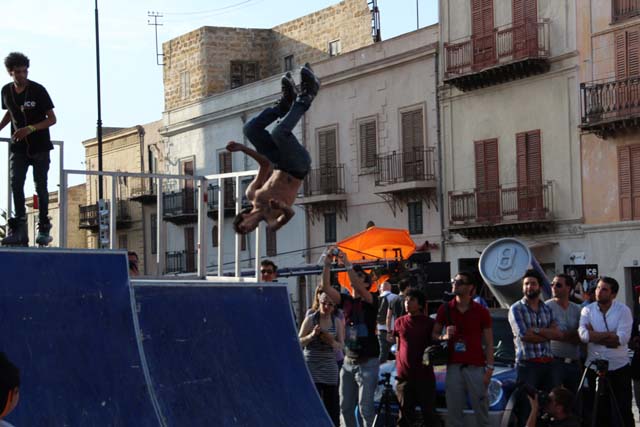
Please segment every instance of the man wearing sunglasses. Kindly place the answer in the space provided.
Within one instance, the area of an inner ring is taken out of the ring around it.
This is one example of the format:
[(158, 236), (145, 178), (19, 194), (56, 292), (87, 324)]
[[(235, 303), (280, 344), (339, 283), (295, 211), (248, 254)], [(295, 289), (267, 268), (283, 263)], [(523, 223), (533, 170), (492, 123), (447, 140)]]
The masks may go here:
[(261, 275), (261, 282), (273, 282), (277, 281), (277, 267), (274, 262), (268, 259), (266, 259), (261, 262), (261, 267), (260, 271)]
[(550, 341), (551, 349), (554, 359), (552, 363), (553, 385), (557, 386), (562, 385), (573, 393), (577, 392), (580, 376), (580, 339), (578, 333), (578, 329), (581, 309), (579, 305), (569, 300), (574, 284), (572, 276), (564, 274), (558, 274), (552, 279), (552, 293), (553, 297), (545, 302), (552, 312), (561, 333), (560, 338)]
[[(489, 427), (487, 390), (494, 368), (492, 320), (488, 310), (473, 300), (476, 283), (472, 274), (467, 272), (459, 272), (452, 281), (452, 289), (455, 296), (452, 300), (441, 305), (437, 313), (433, 333), (433, 340), (448, 341), (448, 355), (446, 379), (446, 399), (448, 411), (447, 422), (448, 427), (462, 427), (465, 423), (463, 412), (466, 406), (467, 396), (474, 412), (476, 426)], [(485, 347), (483, 352), (483, 338)]]

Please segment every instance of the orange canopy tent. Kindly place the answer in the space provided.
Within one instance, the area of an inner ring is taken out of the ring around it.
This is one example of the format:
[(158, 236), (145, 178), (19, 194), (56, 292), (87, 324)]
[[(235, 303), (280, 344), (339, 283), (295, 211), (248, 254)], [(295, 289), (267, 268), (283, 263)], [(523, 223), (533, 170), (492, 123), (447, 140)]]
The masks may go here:
[[(350, 262), (369, 261), (398, 261), (409, 258), (415, 251), (416, 246), (406, 229), (385, 228), (373, 226), (361, 232), (346, 238), (335, 245), (346, 254)], [(351, 290), (351, 285), (346, 272), (338, 273), (338, 279), (341, 285)], [(389, 278), (387, 276), (382, 276), (373, 285), (371, 290), (376, 291), (379, 285)]]

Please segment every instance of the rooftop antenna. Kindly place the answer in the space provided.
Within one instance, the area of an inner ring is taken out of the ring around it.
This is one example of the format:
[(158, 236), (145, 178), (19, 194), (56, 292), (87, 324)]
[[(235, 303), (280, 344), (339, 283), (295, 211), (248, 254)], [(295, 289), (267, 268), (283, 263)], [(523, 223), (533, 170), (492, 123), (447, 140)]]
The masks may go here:
[(157, 65), (164, 65), (164, 53), (159, 53), (158, 42), (158, 26), (162, 26), (164, 24), (158, 23), (158, 18), (162, 18), (163, 16), (161, 13), (157, 12), (148, 11), (148, 17), (153, 19), (153, 23), (149, 18), (148, 25), (154, 26), (155, 37), (156, 57)]
[(374, 43), (381, 42), (381, 37), (380, 16), (379, 9), (377, 5), (377, 0), (368, 0), (368, 6), (370, 7), (372, 18), (371, 20), (372, 24), (372, 29), (371, 33)]

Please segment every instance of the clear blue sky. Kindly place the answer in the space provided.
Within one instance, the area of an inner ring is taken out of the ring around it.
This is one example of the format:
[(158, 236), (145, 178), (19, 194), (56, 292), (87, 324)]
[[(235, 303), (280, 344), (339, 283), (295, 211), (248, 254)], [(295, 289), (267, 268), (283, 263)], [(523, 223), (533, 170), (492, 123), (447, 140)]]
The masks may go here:
[[(159, 44), (204, 25), (235, 27), (269, 28), (334, 4), (338, 0), (183, 0), (179, 2), (166, 0), (99, 0), (102, 112), (103, 127), (128, 127), (161, 119), (163, 108), (162, 68), (156, 65), (154, 27), (148, 25), (147, 11), (155, 11), (164, 14), (158, 29)], [(0, 27), (0, 42), (2, 60), (11, 51), (21, 51), (31, 59), (29, 78), (46, 86), (53, 100), (58, 122), (51, 130), (52, 139), (65, 141), (65, 169), (84, 169), (84, 152), (81, 141), (95, 137), (97, 116), (94, 0), (29, 0), (8, 2), (2, 6), (3, 23)], [(438, 22), (437, 0), (388, 0), (378, 0), (383, 40), (411, 31), (416, 30), (416, 5), (418, 6), (420, 28)], [(6, 143), (0, 143), (0, 208), (6, 207), (7, 177)], [(54, 191), (58, 182), (57, 158), (53, 155), (49, 190)], [(34, 194), (30, 171), (27, 180), (26, 195)], [(0, 137), (10, 137), (8, 126), (0, 132)], [(6, 71), (0, 85), (11, 81)], [(70, 183), (84, 182), (84, 178), (75, 177)]]

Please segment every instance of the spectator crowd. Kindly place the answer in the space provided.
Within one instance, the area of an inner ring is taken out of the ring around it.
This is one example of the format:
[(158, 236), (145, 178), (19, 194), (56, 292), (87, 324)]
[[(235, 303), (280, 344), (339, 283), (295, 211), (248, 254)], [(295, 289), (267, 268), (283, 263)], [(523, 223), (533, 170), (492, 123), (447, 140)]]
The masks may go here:
[[(441, 305), (433, 315), (429, 316), (425, 294), (404, 279), (395, 286), (386, 281), (373, 293), (371, 276), (359, 266), (352, 263), (344, 252), (330, 246), (327, 251), (336, 255), (325, 257), (320, 287), (316, 290), (314, 302), (302, 324), (299, 335), (304, 356), (318, 391), (335, 427), (374, 427), (376, 418), (375, 391), (378, 386), (380, 365), (395, 357), (396, 393), (398, 409), (397, 426), (440, 426), (441, 422), (436, 413), (436, 385), (433, 356), (438, 353), (446, 366), (445, 394), (447, 409), (446, 426), (457, 427), (470, 424), (482, 427), (490, 425), (488, 389), (494, 370), (494, 345), (492, 317), (485, 301), (477, 296), (481, 281), (474, 273), (460, 272), (452, 279), (451, 299)], [(613, 277), (601, 277), (584, 289), (584, 300), (576, 302), (573, 293), (575, 284), (571, 275), (557, 274), (551, 282), (551, 297), (545, 301), (542, 296), (543, 278), (534, 270), (528, 270), (521, 280), (523, 297), (508, 308), (508, 319), (513, 335), (515, 354), (516, 387), (514, 393), (513, 426), (633, 426), (632, 389), (640, 394), (640, 350), (630, 359), (628, 351), (640, 349), (637, 323), (628, 307), (616, 300), (620, 287)], [(331, 284), (331, 267), (334, 262), (346, 270), (351, 285), (339, 290)]]

